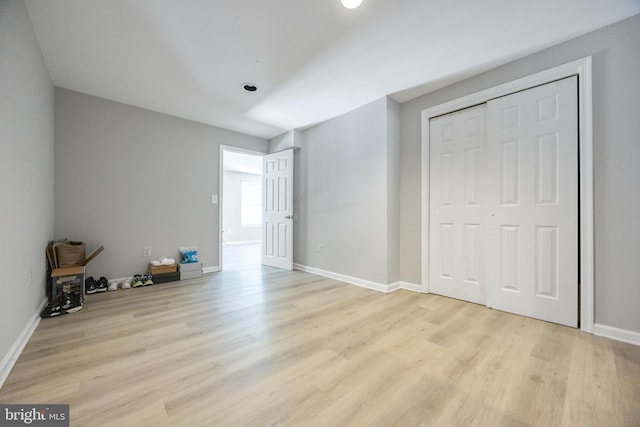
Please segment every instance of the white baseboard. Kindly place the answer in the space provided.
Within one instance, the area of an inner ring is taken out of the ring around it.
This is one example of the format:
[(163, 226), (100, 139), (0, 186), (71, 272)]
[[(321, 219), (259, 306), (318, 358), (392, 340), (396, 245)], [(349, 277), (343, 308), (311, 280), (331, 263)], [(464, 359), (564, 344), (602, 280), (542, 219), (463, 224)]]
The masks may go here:
[(624, 342), (635, 345), (640, 346), (640, 333), (638, 332), (622, 329), (596, 323), (594, 324), (593, 333), (596, 335)]
[(37, 310), (29, 320), (9, 350), (0, 363), (0, 388), (2, 388), (12, 369), (39, 323), (41, 319), (40, 314), (42, 310), (47, 303), (47, 298), (45, 298), (39, 306)]
[(294, 263), (294, 269), (326, 277), (373, 290), (386, 293), (392, 292), (399, 289), (393, 285), (387, 285), (367, 280), (332, 272), (316, 268)]
[(403, 288), (400, 286), (400, 282), (394, 282), (394, 283), (387, 285), (387, 293), (395, 292), (396, 291)]
[(423, 293), (422, 286), (417, 284), (410, 283), (408, 282), (398, 281), (389, 286), (394, 286), (398, 289), (402, 289), (413, 292), (422, 293)]
[(294, 269), (311, 273), (341, 281), (351, 284), (385, 293), (393, 292), (397, 290), (402, 289), (414, 292), (422, 293), (422, 286), (407, 282), (400, 281), (387, 285), (367, 280), (341, 274), (303, 265), (294, 263)]

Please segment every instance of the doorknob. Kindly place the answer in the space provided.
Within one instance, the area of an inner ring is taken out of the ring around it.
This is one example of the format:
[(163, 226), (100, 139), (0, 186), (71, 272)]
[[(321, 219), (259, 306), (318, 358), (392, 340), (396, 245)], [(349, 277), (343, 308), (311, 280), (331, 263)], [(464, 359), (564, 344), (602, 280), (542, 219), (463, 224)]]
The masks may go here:
[(293, 219), (293, 216), (292, 215), (289, 215), (285, 216), (285, 219)]

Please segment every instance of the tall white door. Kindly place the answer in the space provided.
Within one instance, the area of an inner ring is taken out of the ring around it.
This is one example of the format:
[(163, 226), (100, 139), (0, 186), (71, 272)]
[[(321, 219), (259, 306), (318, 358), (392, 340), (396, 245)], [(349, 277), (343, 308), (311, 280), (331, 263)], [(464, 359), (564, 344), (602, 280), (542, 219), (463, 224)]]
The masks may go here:
[(490, 210), (487, 225), (488, 238), (485, 251), (488, 255), (486, 280), (488, 288), (487, 306), (514, 313), (576, 327), (578, 318), (578, 152), (577, 77), (572, 77), (493, 100), (487, 103), (487, 176), (488, 180), (487, 205)]
[(486, 289), (484, 277), (483, 249), (485, 242), (485, 225), (483, 220), (485, 199), (483, 179), (486, 171), (485, 162), (485, 106), (483, 105), (432, 119), (430, 123), (430, 262), (429, 283), (431, 292), (476, 303), (484, 304), (486, 300)]
[(289, 149), (280, 152), (263, 156), (263, 177), (264, 181), (263, 192), (263, 234), (262, 263), (265, 265), (289, 270), (293, 269), (293, 173), (294, 161), (293, 149)]

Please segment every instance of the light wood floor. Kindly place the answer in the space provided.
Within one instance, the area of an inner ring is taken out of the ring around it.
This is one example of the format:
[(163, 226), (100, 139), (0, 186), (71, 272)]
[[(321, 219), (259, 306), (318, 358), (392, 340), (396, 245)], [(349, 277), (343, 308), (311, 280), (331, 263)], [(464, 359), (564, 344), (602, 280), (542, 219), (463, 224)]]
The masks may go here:
[(640, 426), (640, 348), (586, 334), (577, 330), (504, 313), (447, 298), (400, 291), (386, 295), (301, 272), (287, 272), (258, 266), (219, 273), (200, 280), (90, 295), (85, 308), (76, 314), (42, 320), (0, 393), (0, 403), (70, 403), (72, 426), (395, 426), (432, 425), (527, 426)]

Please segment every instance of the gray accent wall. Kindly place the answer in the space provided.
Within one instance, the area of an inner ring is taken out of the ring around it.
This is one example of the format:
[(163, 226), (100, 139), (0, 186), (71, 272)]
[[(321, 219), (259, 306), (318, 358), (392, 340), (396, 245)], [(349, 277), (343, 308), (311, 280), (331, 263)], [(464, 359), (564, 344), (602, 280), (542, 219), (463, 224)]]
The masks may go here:
[(633, 331), (640, 332), (640, 194), (640, 65), (640, 14), (628, 19), (588, 34), (407, 102), (402, 105), (400, 197), (401, 205), (401, 221), (400, 274), (402, 280), (420, 284), (421, 249), (420, 245), (421, 151), (421, 131), (420, 114), (423, 109), (433, 106), (590, 55), (593, 59), (593, 118), (595, 213), (595, 321), (600, 324)]
[[(178, 257), (178, 246), (197, 246), (205, 267), (218, 267), (219, 205), (211, 204), (211, 195), (219, 193), (219, 148), (221, 144), (263, 152), (268, 151), (268, 140), (261, 139), (72, 91), (56, 88), (55, 95), (55, 195), (54, 231), (57, 238), (66, 237), (87, 242), (89, 250), (103, 243), (105, 250), (87, 268), (87, 274), (112, 278), (146, 272), (149, 260), (161, 256)], [(143, 246), (152, 247), (152, 258), (143, 257)]]
[(389, 134), (394, 138), (398, 135), (395, 124), (390, 125), (388, 118), (389, 110), (395, 111), (396, 106), (390, 106), (393, 101), (383, 98), (358, 109), (315, 126), (302, 132), (301, 150), (296, 151), (295, 163), (294, 204), (298, 218), (294, 225), (294, 262), (306, 266), (383, 284), (395, 281), (395, 269), (389, 252), (397, 238), (396, 213), (389, 184), (394, 179), (389, 175), (395, 173), (395, 149), (389, 148)]
[(0, 198), (0, 286), (0, 359), (2, 361), (45, 298), (45, 287), (47, 282), (44, 250), (48, 241), (53, 237), (54, 179), (53, 163), (54, 141), (54, 90), (24, 4), (16, 0), (1, 0), (0, 5)]

